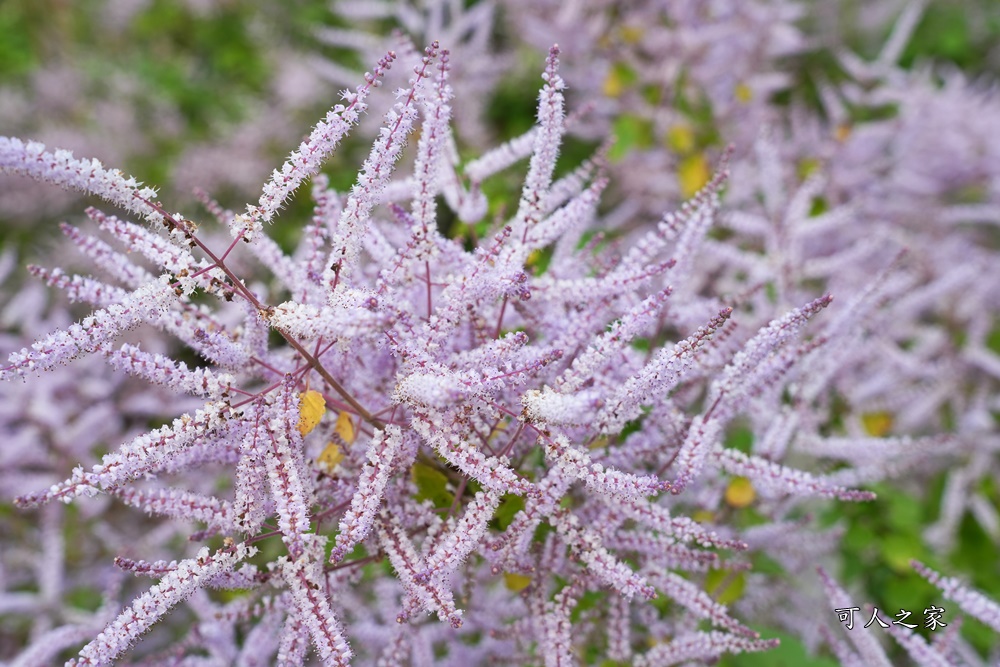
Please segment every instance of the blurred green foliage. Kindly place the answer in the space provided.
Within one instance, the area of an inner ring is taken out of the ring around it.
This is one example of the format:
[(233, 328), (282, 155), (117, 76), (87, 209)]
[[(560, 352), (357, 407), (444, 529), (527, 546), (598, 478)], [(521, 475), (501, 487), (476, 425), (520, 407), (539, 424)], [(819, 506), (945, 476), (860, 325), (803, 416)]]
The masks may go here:
[(16, 76), (22, 76), (30, 72), (37, 63), (37, 53), (31, 38), (32, 34), (30, 27), (32, 19), (26, 7), (18, 3), (8, 3), (0, 4), (0, 32), (4, 37), (0, 42), (0, 80)]
[(169, 0), (157, 0), (132, 20), (130, 38), (143, 45), (131, 65), (151, 87), (176, 103), (193, 131), (200, 134), (211, 129), (211, 120), (220, 113), (236, 119), (240, 116), (237, 94), (257, 94), (262, 92), (270, 77), (268, 63), (251, 32), (250, 15), (233, 4), (203, 17), (197, 17), (183, 6)]

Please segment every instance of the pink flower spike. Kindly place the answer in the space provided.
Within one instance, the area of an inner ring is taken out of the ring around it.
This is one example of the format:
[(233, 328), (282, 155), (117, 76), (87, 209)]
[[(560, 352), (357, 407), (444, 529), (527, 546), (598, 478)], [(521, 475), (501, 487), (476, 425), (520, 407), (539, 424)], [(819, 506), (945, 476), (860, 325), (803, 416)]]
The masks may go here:
[(592, 574), (605, 584), (613, 588), (625, 597), (630, 599), (638, 593), (648, 600), (656, 597), (656, 591), (643, 576), (633, 571), (625, 564), (616, 558), (605, 548), (599, 535), (591, 529), (581, 526), (578, 518), (566, 511), (551, 516), (550, 520), (562, 538), (578, 556)]
[(66, 664), (77, 666), (106, 664), (116, 659), (141, 635), (172, 607), (195, 592), (203, 581), (231, 568), (238, 562), (256, 553), (256, 548), (241, 544), (231, 552), (218, 552), (210, 555), (208, 547), (202, 548), (197, 557), (180, 562), (178, 567), (164, 576), (162, 580), (136, 599), (101, 633), (81, 650), (78, 658)]
[[(892, 667), (884, 651), (873, 634), (866, 632), (847, 632), (850, 640), (854, 645), (859, 655), (863, 660), (865, 664), (874, 667)], [(821, 566), (817, 571), (831, 606), (830, 612), (832, 617), (834, 609), (843, 608), (850, 608), (855, 606), (850, 597), (840, 586)]]
[(265, 185), (257, 206), (248, 206), (246, 214), (235, 218), (232, 225), (233, 235), (242, 234), (245, 239), (252, 239), (260, 226), (260, 221), (269, 221), (287, 199), (303, 181), (318, 173), (321, 165), (334, 151), (339, 143), (366, 108), (365, 102), (371, 90), (390, 68), (396, 56), (391, 50), (386, 56), (378, 61), (373, 74), (365, 74), (365, 84), (358, 86), (357, 91), (345, 95), (346, 105), (338, 104), (329, 111), (324, 119), (318, 123), (311, 133), (289, 157), (281, 168), (274, 171), (270, 182)]
[(961, 609), (996, 631), (1000, 633), (1000, 605), (988, 598), (980, 592), (969, 587), (956, 578), (944, 576), (916, 560), (912, 560), (911, 565), (917, 572), (940, 590), (946, 598), (958, 604)]
[(402, 432), (398, 426), (390, 425), (383, 430), (376, 430), (373, 436), (366, 456), (368, 462), (364, 466), (350, 507), (341, 519), (335, 546), (331, 552), (330, 561), (337, 564), (358, 544), (369, 534), (380, 507), (393, 464), (393, 460), (402, 440)]
[(303, 547), (299, 556), (293, 559), (284, 556), (277, 562), (276, 567), (289, 588), (294, 615), (307, 630), (318, 655), (323, 664), (333, 667), (347, 667), (353, 654), (344, 635), (342, 626), (333, 611), (326, 593), (323, 550), (326, 541), (325, 537), (310, 534), (302, 538)]
[(44, 144), (7, 137), (0, 137), (0, 171), (29, 176), (37, 180), (47, 181), (68, 189), (74, 189), (100, 197), (129, 211), (140, 214), (155, 226), (162, 222), (164, 216), (148, 202), (156, 199), (156, 190), (144, 187), (133, 177), (127, 177), (116, 169), (108, 170), (97, 160), (75, 159), (70, 151), (63, 150), (47, 151)]
[(31, 350), (25, 348), (9, 356), (9, 365), (0, 369), (0, 380), (7, 380), (50, 369), (58, 365), (67, 363), (80, 355), (95, 351), (104, 343), (143, 322), (154, 321), (162, 315), (176, 298), (170, 286), (169, 276), (164, 275), (158, 280), (147, 284), (128, 294), (119, 303), (113, 303), (65, 329), (52, 333), (34, 343)]

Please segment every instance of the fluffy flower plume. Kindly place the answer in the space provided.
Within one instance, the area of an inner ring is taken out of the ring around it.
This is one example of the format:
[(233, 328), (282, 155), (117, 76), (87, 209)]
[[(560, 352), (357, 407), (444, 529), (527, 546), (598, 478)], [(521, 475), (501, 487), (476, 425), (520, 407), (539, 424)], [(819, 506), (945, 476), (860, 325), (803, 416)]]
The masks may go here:
[(953, 577), (945, 577), (918, 561), (912, 561), (911, 566), (932, 584), (938, 587), (946, 598), (956, 603), (967, 613), (1000, 633), (1000, 605), (977, 591), (968, 587)]
[(202, 586), (205, 580), (231, 568), (239, 561), (254, 554), (257, 549), (242, 544), (229, 553), (210, 554), (207, 547), (201, 549), (197, 557), (183, 562), (166, 574), (161, 581), (139, 597), (93, 640), (80, 651), (79, 658), (66, 664), (75, 665), (101, 665), (114, 660), (167, 611)]
[[(231, 238), (168, 210), (133, 178), (36, 143), (0, 138), (0, 170), (95, 194), (152, 227), (89, 208), (87, 226), (62, 225), (67, 241), (100, 270), (102, 278), (38, 266), (30, 273), (94, 312), (75, 323), (64, 317), (23, 325), (35, 344), (2, 338), (9, 355), (0, 377), (28, 396), (21, 411), (33, 437), (51, 448), (10, 473), (19, 506), (40, 512), (39, 590), (1, 578), (0, 607), (41, 617), (21, 658), (38, 662), (72, 650), (71, 664), (353, 664), (581, 664), (598, 645), (615, 661), (652, 666), (716, 660), (725, 653), (768, 650), (778, 643), (747, 628), (758, 611), (794, 607), (776, 623), (791, 627), (808, 604), (852, 606), (846, 591), (814, 563), (834, 549), (836, 531), (815, 531), (808, 504), (871, 501), (863, 485), (963, 454), (970, 460), (945, 493), (951, 511), (937, 528), (944, 543), (967, 506), (989, 525), (989, 503), (962, 495), (999, 443), (971, 444), (989, 418), (998, 367), (977, 300), (992, 299), (974, 278), (994, 269), (976, 244), (939, 240), (951, 257), (969, 253), (969, 268), (941, 273), (933, 260), (879, 249), (909, 235), (878, 224), (871, 238), (841, 202), (843, 173), (808, 176), (789, 188), (772, 134), (760, 133), (752, 156), (716, 146), (684, 147), (680, 188), (622, 204), (617, 198), (644, 179), (606, 143), (578, 165), (562, 143), (569, 132), (598, 130), (607, 109), (573, 111), (572, 82), (590, 85), (567, 60), (579, 41), (548, 48), (532, 130), (477, 159), (465, 160), (451, 123), (469, 112), (451, 78), (464, 62), (436, 41), (420, 53), (403, 41), (323, 118), (264, 184), (258, 200), (236, 215), (202, 194), (208, 212)], [(117, 554), (97, 612), (57, 613), (76, 552), (60, 531), (69, 509), (52, 501), (81, 502), (80, 522)], [(334, 192), (321, 171), (395, 68), (405, 63), (406, 74), (348, 193)], [(690, 74), (725, 118), (735, 117), (708, 62), (747, 63), (693, 27), (689, 35), (700, 50)], [(269, 235), (283, 205), (311, 178), (313, 215), (291, 252)], [(917, 563), (914, 567), (967, 612), (1000, 632), (1000, 610), (984, 596)], [(971, 342), (947, 363), (934, 365), (948, 342), (932, 325), (938, 299), (960, 292), (952, 317), (968, 320)], [(823, 628), (844, 664), (891, 664), (879, 642), (857, 631), (847, 641)], [(669, 53), (676, 29), (698, 25), (698, 12), (677, 8), (671, 20), (647, 21), (656, 54)], [(852, 409), (872, 405), (914, 428), (897, 434), (865, 432)], [(921, 664), (938, 664), (946, 650), (900, 630), (892, 636)], [(926, 413), (941, 413), (954, 389), (961, 433), (937, 436)], [(801, 595), (752, 568), (766, 558), (812, 587)], [(160, 580), (128, 605), (119, 601), (123, 572)], [(515, 167), (526, 173), (514, 201), (496, 202), (492, 194)], [(138, 641), (156, 622), (170, 626), (175, 645)], [(121, 414), (100, 413), (86, 394), (120, 396)], [(792, 21), (793, 15), (734, 13), (735, 21)], [(774, 91), (773, 77), (745, 82), (756, 96)], [(383, 13), (385, 3), (347, 4), (345, 11)], [(960, 370), (975, 369), (975, 387), (962, 385)], [(900, 168), (898, 188), (922, 177)], [(949, 209), (956, 222), (986, 213)], [(794, 34), (784, 33), (779, 53), (795, 48)], [(557, 32), (574, 11), (550, 17)], [(127, 517), (152, 514), (153, 529)], [(697, 140), (674, 129), (673, 144)], [(59, 374), (77, 369), (89, 384)], [(59, 405), (64, 395), (87, 409)]]

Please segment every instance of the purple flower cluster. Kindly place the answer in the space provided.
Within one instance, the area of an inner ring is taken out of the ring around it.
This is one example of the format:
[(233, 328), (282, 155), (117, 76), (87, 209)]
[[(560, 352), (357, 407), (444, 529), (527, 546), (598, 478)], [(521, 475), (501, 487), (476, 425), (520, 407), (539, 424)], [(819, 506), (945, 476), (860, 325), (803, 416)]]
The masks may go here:
[[(602, 655), (623, 664), (672, 665), (775, 647), (744, 623), (768, 620), (801, 633), (814, 648), (823, 634), (843, 664), (891, 664), (873, 635), (854, 634), (848, 647), (818, 623), (803, 629), (797, 621), (849, 603), (848, 595), (817, 563), (830, 561), (838, 530), (818, 530), (806, 514), (820, 502), (869, 500), (868, 482), (944, 468), (962, 455), (950, 504), (994, 461), (997, 358), (984, 344), (997, 301), (982, 277), (996, 275), (995, 255), (977, 235), (951, 233), (961, 222), (992, 220), (996, 205), (954, 206), (941, 202), (950, 189), (977, 182), (993, 163), (955, 173), (935, 161), (886, 161), (881, 179), (854, 182), (874, 141), (889, 156), (923, 152), (920, 110), (967, 102), (968, 90), (914, 97), (889, 62), (853, 65), (903, 108), (897, 128), (877, 123), (827, 138), (810, 121), (792, 117), (783, 133), (765, 105), (752, 106), (754, 154), (727, 150), (682, 208), (649, 225), (627, 223), (655, 204), (645, 193), (650, 162), (608, 161), (605, 148), (565, 173), (556, 169), (569, 124), (559, 47), (548, 50), (533, 130), (464, 164), (454, 145), (450, 53), (435, 42), (423, 52), (390, 53), (316, 125), (243, 213), (203, 200), (228, 239), (164, 207), (154, 191), (113, 169), (34, 142), (0, 137), (0, 170), (95, 195), (146, 221), (144, 226), (89, 208), (96, 233), (64, 224), (63, 233), (107, 278), (32, 266), (34, 275), (95, 310), (76, 323), (25, 321), (20, 329), (37, 340), (28, 348), (7, 339), (4, 396), (30, 396), (13, 447), (0, 463), (22, 509), (38, 508), (37, 545), (16, 549), (0, 563), (0, 611), (32, 620), (12, 664), (178, 664), (571, 665)], [(411, 68), (349, 193), (333, 192), (320, 170), (366, 109), (369, 95), (399, 65)], [(691, 75), (712, 99), (743, 84), (760, 98), (781, 79), (740, 70), (723, 77), (718, 64), (758, 43), (691, 32), (699, 54)], [(700, 15), (679, 2), (674, 23), (648, 23), (657, 38), (625, 55), (640, 77), (659, 76), (647, 63), (684, 46), (671, 36)], [(265, 232), (306, 180), (312, 180), (313, 217), (289, 253)], [(997, 604), (917, 563), (914, 567), (971, 615), (998, 629)], [(959, 637), (934, 647), (902, 629), (892, 635), (920, 665), (939, 665), (966, 650)], [(481, 186), (524, 158), (529, 162), (519, 198), (506, 212)], [(744, 577), (747, 591), (731, 609), (704, 589), (709, 572)], [(442, 204), (463, 224), (492, 223), (488, 234), (468, 244), (443, 234), (438, 225)], [(733, 10), (721, 30), (796, 16), (776, 3), (776, 13)], [(751, 570), (754, 554), (765, 554), (786, 569), (783, 583)], [(616, 182), (637, 201), (603, 209), (600, 195)], [(727, 517), (755, 502), (763, 523), (739, 529)], [(72, 504), (88, 537), (68, 544), (70, 510), (52, 501)], [(88, 579), (98, 599), (86, 609), (67, 601)], [(864, 425), (871, 415), (894, 415), (899, 433)], [(941, 331), (956, 321), (970, 337), (960, 350)], [(960, 422), (949, 434), (935, 417), (945, 404)], [(958, 519), (945, 515), (933, 534), (943, 543)], [(583, 126), (600, 131), (611, 110), (597, 109)], [(786, 38), (771, 58), (796, 47), (796, 32), (778, 31)], [(653, 149), (639, 158), (670, 166), (673, 157)], [(575, 14), (564, 9), (552, 25), (571, 31)], [(755, 434), (749, 448), (732, 437), (742, 428)], [(159, 581), (142, 591), (126, 573)], [(525, 25), (556, 9), (541, 2)], [(31, 309), (14, 301), (4, 316)], [(966, 128), (985, 137), (990, 125)]]

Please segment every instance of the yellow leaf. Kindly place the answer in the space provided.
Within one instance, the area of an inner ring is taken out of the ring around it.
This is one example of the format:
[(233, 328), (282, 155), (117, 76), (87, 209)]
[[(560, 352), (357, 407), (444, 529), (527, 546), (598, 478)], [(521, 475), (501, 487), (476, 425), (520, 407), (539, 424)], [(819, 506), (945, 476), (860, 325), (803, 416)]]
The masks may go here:
[(821, 166), (820, 160), (815, 158), (805, 158), (798, 163), (797, 170), (798, 177), (804, 180), (818, 171)]
[(507, 425), (505, 422), (499, 422), (494, 428), (489, 435), (487, 439), (488, 442), (493, 443), (503, 435), (506, 433)]
[(742, 477), (736, 477), (729, 484), (725, 492), (725, 499), (728, 504), (735, 508), (744, 508), (750, 505), (754, 501), (756, 494), (753, 485), (749, 479)]
[(893, 416), (890, 412), (884, 411), (878, 411), (861, 414), (861, 419), (864, 430), (870, 435), (874, 437), (884, 437), (890, 432), (893, 426)]
[(695, 134), (693, 128), (689, 125), (685, 123), (681, 123), (670, 126), (667, 131), (666, 138), (668, 146), (675, 151), (682, 154), (690, 153), (695, 148)]
[(594, 440), (594, 442), (589, 445), (589, 449), (593, 450), (598, 449), (605, 447), (609, 444), (609, 438), (606, 436), (602, 436)]
[(620, 97), (624, 89), (624, 83), (620, 74), (616, 68), (611, 67), (603, 83), (603, 93), (608, 97), (615, 98)]
[(703, 154), (697, 153), (685, 158), (680, 164), (678, 170), (678, 177), (682, 196), (688, 198), (692, 196), (708, 182), (709, 178), (709, 168), (707, 160)]
[(711, 523), (714, 519), (714, 515), (711, 511), (705, 510), (697, 510), (692, 513), (692, 519), (699, 523)]
[(350, 414), (344, 412), (340, 412), (335, 427), (335, 431), (345, 444), (349, 445), (353, 443), (356, 437), (353, 423)]
[(622, 26), (619, 31), (622, 41), (627, 44), (635, 44), (641, 41), (644, 31), (642, 27), (636, 26)]
[(321, 393), (313, 390), (300, 393), (300, 418), (298, 424), (299, 431), (304, 436), (311, 432), (319, 423), (326, 411), (325, 400)]
[(346, 457), (337, 443), (329, 442), (316, 460), (318, 466), (325, 474), (332, 475), (337, 467)]
[(747, 84), (740, 82), (735, 89), (735, 96), (738, 101), (745, 104), (751, 102), (753, 95), (753, 91)]
[(514, 592), (520, 592), (530, 585), (532, 580), (530, 576), (514, 573), (505, 573), (504, 576), (505, 584), (508, 589)]

